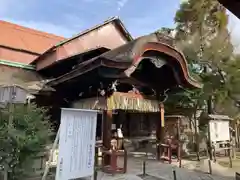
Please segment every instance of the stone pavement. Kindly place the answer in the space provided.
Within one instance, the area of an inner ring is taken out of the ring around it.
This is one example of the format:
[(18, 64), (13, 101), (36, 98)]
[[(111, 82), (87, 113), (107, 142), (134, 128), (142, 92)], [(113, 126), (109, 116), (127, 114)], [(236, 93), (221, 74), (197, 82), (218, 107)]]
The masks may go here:
[[(208, 159), (204, 159), (200, 161), (194, 161), (182, 160), (182, 168), (194, 171), (208, 173), (209, 171)], [(212, 172), (213, 175), (215, 175), (231, 177), (235, 176), (235, 171), (231, 168), (227, 168), (222, 166), (217, 163), (211, 162)], [(175, 165), (177, 165), (176, 163)]]
[[(231, 168), (232, 170), (237, 172), (240, 173), (240, 153), (239, 155), (232, 159), (232, 165), (233, 167)], [(228, 169), (229, 165), (229, 158), (227, 157), (220, 157), (222, 158), (217, 158), (217, 161), (221, 166), (226, 168), (227, 167)]]
[[(233, 180), (236, 178), (232, 177), (226, 177), (214, 175), (209, 175), (205, 173), (200, 172), (196, 172), (188, 170), (187, 169), (174, 167), (173, 165), (165, 164), (158, 162), (154, 160), (148, 160), (146, 164), (146, 172), (147, 174), (155, 177), (156, 178), (150, 177), (146, 177), (146, 180), (174, 180), (173, 177), (173, 169), (177, 170), (176, 171), (177, 176), (177, 180)], [(142, 164), (143, 160), (135, 158), (129, 158), (128, 161), (128, 170), (127, 174), (121, 175), (108, 175), (101, 172), (98, 173), (98, 180), (144, 180), (137, 175), (142, 175)]]

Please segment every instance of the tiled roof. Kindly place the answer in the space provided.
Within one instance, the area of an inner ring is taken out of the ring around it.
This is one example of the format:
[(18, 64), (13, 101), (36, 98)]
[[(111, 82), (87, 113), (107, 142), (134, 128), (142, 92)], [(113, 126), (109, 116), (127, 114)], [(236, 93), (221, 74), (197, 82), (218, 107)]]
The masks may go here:
[[(65, 38), (51, 34), (39, 31), (21, 26), (4, 21), (0, 21), (0, 47), (6, 49), (17, 52), (16, 51), (28, 54), (31, 54), (35, 56), (38, 54), (42, 54), (44, 52), (52, 46), (60, 42), (61, 41), (65, 40)], [(4, 57), (7, 60), (9, 60), (18, 61), (16, 56), (16, 58), (10, 57)], [(31, 60), (31, 58), (27, 60), (22, 59), (20, 60), (19, 61), (25, 63), (23, 62), (29, 63)], [(1, 51), (0, 53), (0, 59), (3, 58), (2, 56), (1, 58)], [(34, 60), (35, 57), (34, 56), (32, 60)]]

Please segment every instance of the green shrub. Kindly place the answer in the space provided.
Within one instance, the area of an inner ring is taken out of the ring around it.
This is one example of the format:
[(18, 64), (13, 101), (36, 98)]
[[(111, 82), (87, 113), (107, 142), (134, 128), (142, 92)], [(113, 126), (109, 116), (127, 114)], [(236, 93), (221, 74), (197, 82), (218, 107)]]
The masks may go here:
[[(6, 167), (9, 171), (9, 180), (19, 180), (28, 175), (31, 171), (35, 156), (39, 153), (44, 151), (45, 145), (49, 142), (53, 131), (50, 123), (50, 119), (47, 113), (46, 109), (38, 108), (35, 104), (25, 105), (13, 105), (11, 112), (10, 112), (8, 107), (0, 110), (0, 169), (3, 171)], [(12, 123), (9, 124), (9, 117), (12, 117)]]

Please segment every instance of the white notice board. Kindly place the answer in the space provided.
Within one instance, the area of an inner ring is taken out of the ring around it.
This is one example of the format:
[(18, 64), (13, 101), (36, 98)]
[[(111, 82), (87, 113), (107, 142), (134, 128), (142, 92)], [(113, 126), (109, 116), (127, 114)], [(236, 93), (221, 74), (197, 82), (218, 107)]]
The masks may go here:
[(97, 118), (97, 111), (91, 110), (71, 109), (62, 109), (61, 116), (60, 134), (59, 145), (59, 151), (57, 169), (56, 176), (56, 180), (64, 180), (75, 179), (85, 177), (92, 176), (94, 171), (94, 165), (95, 143), (96, 130)]
[(215, 142), (218, 141), (225, 141), (230, 140), (229, 123), (229, 121), (219, 120), (212, 120), (209, 122), (210, 130), (210, 137), (211, 141)]

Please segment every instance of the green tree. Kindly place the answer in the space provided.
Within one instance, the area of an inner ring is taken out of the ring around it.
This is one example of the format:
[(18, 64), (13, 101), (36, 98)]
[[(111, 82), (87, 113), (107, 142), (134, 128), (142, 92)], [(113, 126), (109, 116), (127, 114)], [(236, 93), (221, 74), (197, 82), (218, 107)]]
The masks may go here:
[[(219, 4), (217, 0), (190, 0), (181, 4), (180, 9), (176, 13), (175, 21), (177, 25), (176, 30), (177, 47), (182, 50), (191, 66), (198, 66), (198, 75), (204, 85), (202, 93), (198, 94), (198, 97), (194, 97), (194, 99), (209, 100), (209, 96), (214, 100), (215, 104), (220, 103), (225, 97), (225, 100), (230, 98), (229, 93), (231, 85), (229, 75), (230, 77), (232, 72), (236, 74), (237, 68), (229, 69), (226, 64), (232, 63), (233, 55), (233, 47), (230, 38), (230, 34), (227, 28), (228, 17), (225, 9)], [(230, 72), (230, 76), (226, 71)]]
[[(8, 108), (1, 109), (0, 112), (0, 160), (1, 170), (8, 169), (9, 173), (9, 180), (20, 180), (24, 177), (32, 173), (32, 167), (35, 156), (40, 152), (44, 152), (45, 146), (49, 141), (52, 134), (52, 129), (49, 118), (46, 113), (46, 110), (42, 108), (38, 108), (36, 105), (32, 104), (30, 105), (14, 105), (13, 111), (10, 113)], [(11, 124), (9, 124), (9, 115), (13, 119)]]
[(176, 34), (177, 39), (182, 39), (186, 38), (190, 35), (194, 35), (199, 32), (201, 37), (203, 34), (207, 37), (213, 36), (215, 34), (220, 30), (225, 29), (227, 25), (228, 17), (227, 17), (225, 8), (220, 4), (219, 4), (217, 0), (190, 0), (183, 2), (180, 6), (179, 10), (176, 12), (175, 21), (177, 24), (176, 31), (177, 29), (177, 36)]
[(224, 88), (220, 89), (218, 89), (218, 94), (215, 105), (216, 111), (223, 114), (227, 114), (234, 118), (238, 116), (239, 116), (239, 111), (238, 102), (240, 99), (240, 83), (239, 85), (240, 79), (240, 70), (239, 72), (240, 66), (240, 56), (236, 55), (232, 57), (231, 61), (229, 61), (222, 65), (222, 69), (224, 70), (224, 75), (223, 73), (224, 79)]
[[(200, 90), (193, 90), (193, 92), (189, 93), (182, 92), (172, 98), (172, 103), (170, 98), (168, 103), (174, 106), (179, 105), (184, 108), (191, 109), (193, 111), (188, 111), (190, 117), (194, 117), (196, 121), (196, 113), (198, 109), (206, 109), (204, 110), (212, 113), (212, 104), (214, 104), (214, 111), (225, 114), (232, 115), (236, 112), (234, 106), (234, 102), (232, 94), (238, 94), (239, 88), (232, 82), (236, 82), (240, 76), (238, 69), (239, 67), (236, 58), (233, 54), (233, 46), (230, 39), (230, 33), (227, 28), (228, 18), (225, 8), (215, 0), (190, 0), (181, 4), (179, 9), (176, 13), (175, 19), (176, 25), (176, 46), (183, 52), (187, 59), (190, 68), (195, 71), (195, 73), (203, 84), (203, 88)], [(233, 93), (233, 90), (238, 91)]]
[(174, 29), (165, 27), (160, 28), (157, 32), (162, 33), (162, 34), (171, 36), (172, 32), (173, 34)]

